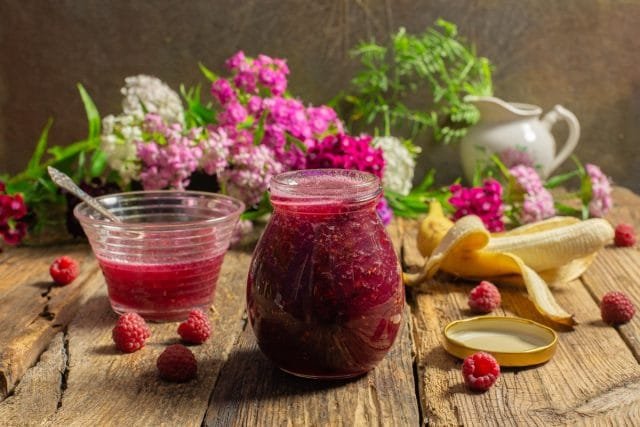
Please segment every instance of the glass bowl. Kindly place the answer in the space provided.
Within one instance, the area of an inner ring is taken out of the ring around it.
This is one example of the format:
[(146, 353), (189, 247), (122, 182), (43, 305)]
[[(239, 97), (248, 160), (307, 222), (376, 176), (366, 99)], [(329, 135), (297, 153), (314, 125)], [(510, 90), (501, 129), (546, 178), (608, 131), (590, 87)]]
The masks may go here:
[(173, 321), (185, 319), (192, 309), (208, 309), (213, 302), (217, 282), (224, 256), (228, 248), (232, 233), (245, 204), (234, 198), (214, 193), (190, 191), (140, 191), (105, 195), (97, 199), (123, 222), (119, 223), (110, 222), (84, 202), (76, 206), (74, 213), (86, 234), (106, 280), (111, 305), (115, 313), (136, 312), (149, 321)]

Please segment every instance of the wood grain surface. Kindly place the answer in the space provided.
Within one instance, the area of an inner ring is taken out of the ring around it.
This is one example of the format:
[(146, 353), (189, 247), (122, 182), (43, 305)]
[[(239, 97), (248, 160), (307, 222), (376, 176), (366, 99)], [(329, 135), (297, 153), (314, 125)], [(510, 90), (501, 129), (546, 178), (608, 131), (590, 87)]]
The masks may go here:
[[(86, 245), (66, 245), (62, 249), (58, 247), (40, 248), (23, 248), (7, 250), (0, 260), (0, 308), (0, 326), (0, 399), (6, 396), (29, 367), (32, 366), (54, 336), (66, 327), (79, 308), (94, 291), (101, 285), (102, 279), (101, 274), (94, 259)], [(69, 286), (56, 286), (49, 275), (49, 265), (62, 253), (72, 256), (79, 261), (81, 270), (79, 277)]]
[[(442, 329), (448, 322), (471, 316), (466, 300), (473, 283), (440, 275), (421, 292), (409, 291), (402, 332), (389, 355), (375, 370), (355, 380), (332, 382), (302, 380), (279, 371), (259, 351), (244, 311), (246, 278), (251, 245), (227, 254), (210, 317), (215, 327), (212, 338), (203, 345), (191, 347), (199, 363), (198, 379), (185, 384), (169, 384), (158, 379), (154, 360), (167, 345), (178, 342), (177, 323), (151, 323), (152, 336), (144, 349), (130, 355), (116, 352), (110, 336), (116, 317), (110, 309), (103, 282), (86, 245), (64, 250), (83, 260), (83, 273), (78, 284), (85, 292), (36, 284), (46, 283), (48, 264), (58, 249), (32, 249), (10, 250), (0, 255), (0, 315), (5, 323), (10, 320), (9, 310), (26, 325), (26, 312), (35, 313), (37, 325), (44, 307), (41, 293), (48, 292), (52, 320), (40, 328), (39, 343), (44, 353), (31, 348), (23, 351), (40, 360), (30, 369), (24, 360), (25, 375), (11, 377), (17, 386), (0, 404), (0, 425), (147, 425), (151, 426), (248, 425), (515, 425), (636, 425), (640, 417), (640, 383), (639, 344), (640, 316), (617, 328), (602, 323), (598, 306), (601, 295), (610, 290), (622, 290), (638, 303), (639, 249), (606, 247), (581, 279), (552, 289), (560, 304), (575, 314), (579, 324), (573, 329), (558, 329), (559, 343), (555, 356), (546, 364), (525, 368), (504, 368), (497, 384), (486, 393), (473, 393), (465, 387), (460, 371), (461, 361), (446, 353), (442, 346)], [(397, 220), (388, 231), (408, 270), (422, 262), (414, 245), (417, 222)], [(521, 288), (502, 287), (503, 304), (497, 315), (526, 317), (545, 324)], [(609, 218), (613, 223), (628, 222), (640, 230), (640, 197), (619, 187), (614, 194), (618, 205)], [(12, 326), (0, 329), (0, 337), (13, 340), (20, 335)], [(18, 288), (39, 302), (19, 298)], [(73, 319), (68, 321), (76, 306), (82, 303)], [(2, 357), (6, 357), (8, 346), (2, 345)], [(67, 298), (78, 303), (61, 304)]]
[[(442, 346), (442, 330), (451, 321), (473, 316), (467, 305), (468, 292), (477, 284), (441, 275), (427, 286), (425, 292), (412, 292), (411, 301), (414, 323), (414, 336), (420, 400), (425, 420), (429, 425), (560, 425), (579, 423), (634, 425), (640, 420), (640, 368), (638, 354), (638, 331), (640, 327), (640, 316), (636, 316), (629, 324), (615, 328), (604, 324), (600, 319), (599, 296), (609, 290), (621, 290), (640, 302), (638, 287), (639, 257), (637, 248), (617, 248), (612, 246), (604, 249), (581, 279), (553, 289), (554, 295), (562, 306), (576, 315), (579, 325), (572, 329), (558, 330), (559, 343), (556, 355), (545, 364), (536, 367), (503, 369), (498, 384), (483, 394), (473, 393), (464, 386), (461, 370), (461, 361), (446, 353)], [(502, 286), (502, 306), (493, 314), (528, 318), (555, 328), (538, 314), (522, 289)], [(623, 189), (616, 189), (614, 194), (618, 205), (610, 219), (614, 224), (623, 220), (640, 229), (640, 198)], [(422, 260), (415, 246), (417, 223), (404, 223), (403, 259), (406, 270), (416, 269)]]

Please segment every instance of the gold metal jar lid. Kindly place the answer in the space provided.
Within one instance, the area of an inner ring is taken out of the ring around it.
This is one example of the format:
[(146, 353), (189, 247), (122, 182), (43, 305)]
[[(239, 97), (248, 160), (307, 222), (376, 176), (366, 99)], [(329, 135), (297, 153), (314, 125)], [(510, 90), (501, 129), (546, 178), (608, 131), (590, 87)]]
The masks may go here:
[(444, 347), (451, 354), (462, 359), (479, 351), (487, 352), (493, 355), (501, 366), (529, 366), (543, 363), (549, 360), (554, 354), (557, 346), (558, 336), (554, 330), (531, 320), (515, 317), (485, 316), (471, 318), (452, 322), (444, 328)]

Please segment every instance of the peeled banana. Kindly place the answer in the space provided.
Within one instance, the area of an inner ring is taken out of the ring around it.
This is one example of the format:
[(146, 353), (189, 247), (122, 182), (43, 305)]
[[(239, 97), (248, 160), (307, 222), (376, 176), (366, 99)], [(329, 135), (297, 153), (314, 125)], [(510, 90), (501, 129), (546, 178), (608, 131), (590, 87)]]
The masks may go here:
[(444, 215), (440, 206), (433, 202), (429, 214), (421, 224), (418, 236), (418, 249), (426, 257), (423, 270), (415, 274), (404, 274), (406, 285), (419, 285), (439, 271), (470, 279), (492, 280), (496, 283), (522, 284), (539, 312), (549, 319), (562, 324), (571, 325), (575, 324), (573, 317), (558, 305), (550, 291), (547, 282), (555, 284), (570, 281), (580, 276), (590, 264), (598, 250), (613, 240), (614, 232), (610, 224), (604, 219), (591, 219), (583, 221), (569, 217), (558, 217), (517, 228), (509, 232), (490, 234), (478, 217), (470, 215), (462, 218), (454, 224)]

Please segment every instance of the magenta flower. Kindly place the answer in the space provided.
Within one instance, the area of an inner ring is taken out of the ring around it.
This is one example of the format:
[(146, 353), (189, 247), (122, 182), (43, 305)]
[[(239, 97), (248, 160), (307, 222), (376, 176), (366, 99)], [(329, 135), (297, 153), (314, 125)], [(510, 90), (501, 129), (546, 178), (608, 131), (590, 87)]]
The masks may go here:
[(330, 135), (313, 145), (307, 152), (307, 167), (312, 168), (330, 168), (353, 169), (372, 173), (382, 179), (384, 167), (383, 149), (376, 149), (371, 145), (372, 137), (367, 135), (362, 135), (357, 137), (342, 134)]
[(285, 96), (289, 70), (284, 60), (260, 54), (256, 59), (247, 58), (242, 52), (238, 52), (227, 61), (227, 66), (233, 75), (228, 79), (221, 79), (213, 83), (212, 93), (222, 108), (217, 117), (219, 125), (223, 127), (229, 138), (236, 140), (241, 135), (245, 141), (249, 139), (243, 132), (253, 135), (260, 135), (262, 139), (254, 142), (267, 146), (275, 157), (275, 161), (281, 164), (285, 170), (305, 169), (306, 165), (306, 151), (320, 139), (332, 132), (341, 131), (342, 125), (334, 110), (326, 106), (315, 107), (311, 106), (307, 107), (299, 100)]
[(613, 207), (613, 203), (611, 195), (611, 184), (609, 178), (605, 176), (599, 167), (593, 164), (586, 164), (585, 168), (591, 182), (591, 199), (589, 203), (589, 211), (591, 216), (598, 217), (602, 217), (606, 215), (609, 210)]
[(393, 218), (393, 211), (388, 204), (387, 200), (383, 197), (381, 197), (376, 207), (376, 211), (383, 225), (385, 226), (389, 225)]
[(493, 179), (486, 179), (481, 187), (476, 187), (466, 188), (459, 184), (455, 184), (450, 187), (451, 195), (448, 202), (456, 209), (452, 219), (457, 220), (467, 215), (476, 215), (481, 219), (489, 231), (494, 232), (504, 231), (503, 210), (504, 212), (502, 197), (503, 189), (499, 182)]
[(227, 80), (221, 78), (212, 83), (211, 91), (212, 95), (216, 98), (221, 105), (225, 105), (231, 101), (236, 101), (236, 95), (233, 89)]
[(27, 207), (21, 194), (10, 195), (5, 194), (6, 188), (4, 183), (0, 180), (0, 235), (6, 244), (12, 245), (16, 245), (20, 243), (27, 233), (27, 224), (21, 220), (27, 215)]

